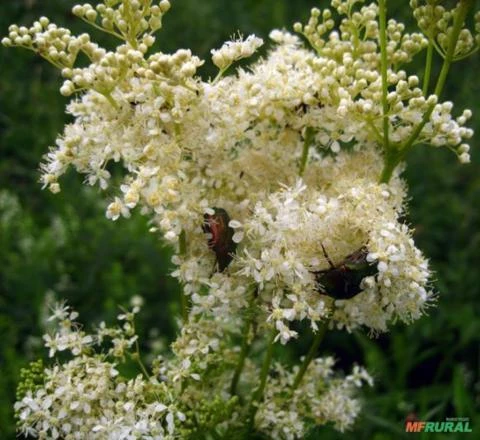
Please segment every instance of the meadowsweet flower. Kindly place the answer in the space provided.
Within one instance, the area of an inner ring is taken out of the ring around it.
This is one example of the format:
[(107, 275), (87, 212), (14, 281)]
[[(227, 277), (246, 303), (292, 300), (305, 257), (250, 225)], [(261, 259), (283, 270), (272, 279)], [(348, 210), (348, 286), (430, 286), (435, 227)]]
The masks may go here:
[(227, 42), (219, 49), (211, 51), (212, 55), (212, 61), (220, 70), (224, 70), (233, 63), (243, 58), (250, 57), (259, 47), (263, 45), (263, 40), (253, 35), (249, 35), (246, 40), (239, 39), (234, 41)]
[[(401, 176), (401, 160), (416, 143), (452, 149), (463, 164), (471, 161), (468, 142), (474, 132), (465, 125), (473, 113), (467, 109), (456, 117), (453, 103), (429, 92), (428, 83), (405, 68), (423, 48), (435, 49), (451, 63), (478, 49), (480, 15), (475, 16), (475, 35), (453, 18), (465, 12), (463, 2), (452, 10), (420, 0), (410, 1), (421, 32), (407, 33), (404, 25), (390, 18), (383, 29), (379, 25), (380, 5), (356, 0), (331, 0), (331, 10), (314, 8), (306, 24), (295, 23), (294, 34), (276, 29), (269, 34), (274, 46), (251, 66), (223, 75), (234, 62), (252, 56), (264, 42), (258, 37), (239, 38), (211, 51), (214, 64), (221, 70), (213, 81), (203, 81), (197, 72), (204, 62), (185, 48), (170, 54), (150, 51), (171, 3), (132, 0), (76, 5), (73, 14), (123, 41), (113, 51), (100, 47), (86, 34), (75, 36), (42, 17), (29, 28), (12, 25), (1, 44), (30, 48), (60, 69), (64, 81), (59, 91), (65, 96), (76, 95), (66, 109), (73, 117), (44, 158), (41, 181), (54, 193), (60, 190), (59, 178), (71, 167), (85, 176), (85, 183), (109, 191), (106, 218), (116, 220), (137, 210), (151, 219), (152, 227), (175, 251), (172, 274), (183, 286), (183, 323), (169, 355), (154, 359), (151, 377), (141, 359), (134, 320), (142, 301), (132, 297), (133, 311), (121, 313), (117, 328), (101, 323), (93, 334), (86, 333), (76, 321), (77, 315), (63, 304), (55, 308), (52, 319), (59, 322), (56, 332), (43, 337), (51, 358), (66, 350), (72, 358), (45, 370), (43, 383), (31, 381), (16, 406), (21, 432), (42, 438), (91, 439), (136, 438), (157, 439), (192, 438), (199, 433), (216, 437), (251, 427), (276, 439), (303, 438), (311, 425), (330, 422), (341, 432), (351, 427), (361, 408), (356, 390), (373, 379), (358, 365), (346, 378), (334, 373), (332, 357), (315, 359), (302, 369), (276, 364), (274, 376), (246, 356), (261, 334), (272, 334), (265, 349), (267, 362), (274, 343), (288, 344), (301, 336), (297, 322), (307, 321), (317, 338), (326, 327), (351, 330), (364, 328), (371, 333), (386, 332), (392, 322), (417, 320), (433, 302), (428, 261), (415, 245), (410, 228), (401, 221), (406, 211), (407, 187)], [(121, 377), (119, 365), (128, 360), (136, 361), (142, 374), (133, 378)], [(113, 161), (123, 172), (114, 180), (108, 169)], [(90, 64), (77, 66), (78, 55), (85, 54)]]
[[(44, 370), (42, 383), (33, 390), (29, 390), (15, 405), (19, 420), (20, 432), (42, 438), (72, 438), (105, 440), (115, 438), (165, 438), (174, 434), (185, 418), (184, 414), (179, 410), (160, 384), (151, 382), (140, 375), (130, 380), (122, 377), (117, 368), (117, 363), (100, 353), (96, 354), (91, 350), (96, 344), (100, 345), (108, 333), (113, 346), (117, 345), (114, 335), (118, 337), (123, 334), (123, 339), (127, 340), (129, 334), (128, 327), (115, 329), (101, 326), (98, 335), (79, 332), (77, 323), (68, 319), (77, 315), (69, 306), (61, 305), (54, 310), (52, 318), (59, 321), (57, 331), (53, 336), (45, 336), (45, 346), (50, 348), (50, 356), (54, 356), (56, 351), (71, 350), (72, 359)], [(148, 396), (152, 393), (164, 401), (152, 401)], [(125, 315), (122, 319), (131, 322), (134, 312)], [(125, 350), (132, 349), (130, 344)]]
[[(315, 359), (310, 365), (300, 386), (291, 394), (284, 392), (291, 387), (298, 370), (294, 369), (293, 371), (286, 369), (279, 364), (275, 365), (276, 378), (270, 381), (266, 390), (264, 403), (261, 404), (255, 420), (260, 430), (272, 438), (290, 440), (304, 437), (307, 433), (311, 426), (306, 420), (313, 420), (320, 425), (333, 422), (335, 428), (341, 432), (348, 428), (353, 423), (361, 408), (360, 402), (356, 397), (357, 390), (365, 384), (372, 386), (373, 381), (366, 371), (358, 366), (354, 367), (353, 373), (343, 378), (335, 374), (333, 368), (335, 361), (330, 357)], [(321, 394), (317, 391), (322, 388)]]

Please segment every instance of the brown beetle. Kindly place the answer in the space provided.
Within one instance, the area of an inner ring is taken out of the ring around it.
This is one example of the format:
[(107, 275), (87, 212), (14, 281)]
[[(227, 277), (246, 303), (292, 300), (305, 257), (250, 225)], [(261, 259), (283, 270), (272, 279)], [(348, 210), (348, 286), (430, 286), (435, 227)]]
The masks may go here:
[(322, 250), (330, 266), (329, 269), (313, 272), (317, 283), (319, 292), (337, 299), (349, 299), (355, 296), (362, 291), (360, 285), (362, 280), (366, 277), (376, 275), (378, 272), (376, 264), (372, 264), (367, 261), (368, 250), (366, 246), (363, 246), (351, 254), (346, 257), (338, 264), (334, 266), (322, 243)]
[(233, 259), (237, 244), (233, 240), (234, 230), (229, 226), (230, 218), (227, 212), (222, 208), (213, 208), (215, 214), (204, 214), (204, 223), (202, 227), (203, 231), (210, 234), (211, 236), (208, 240), (208, 245), (215, 253), (217, 260), (219, 272), (223, 272)]

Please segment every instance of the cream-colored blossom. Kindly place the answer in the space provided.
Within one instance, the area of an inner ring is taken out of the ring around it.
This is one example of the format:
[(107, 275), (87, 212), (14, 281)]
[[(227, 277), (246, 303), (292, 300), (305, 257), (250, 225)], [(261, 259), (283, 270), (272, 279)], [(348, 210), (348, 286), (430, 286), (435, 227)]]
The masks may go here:
[(238, 60), (252, 56), (259, 47), (263, 44), (263, 40), (253, 35), (249, 35), (246, 40), (238, 39), (238, 40), (226, 42), (220, 49), (211, 51), (212, 55), (212, 61), (220, 70), (224, 70), (233, 63)]
[[(463, 164), (471, 161), (468, 142), (474, 132), (465, 125), (473, 114), (468, 109), (455, 116), (453, 104), (426, 90), (417, 75), (407, 73), (406, 64), (429, 45), (445, 57), (455, 12), (420, 0), (411, 0), (421, 33), (406, 33), (404, 25), (390, 18), (386, 31), (386, 86), (382, 78), (378, 4), (354, 0), (331, 0), (332, 10), (313, 8), (307, 24), (294, 24), (296, 35), (276, 29), (270, 33), (274, 46), (247, 69), (239, 67), (232, 75), (222, 76), (235, 61), (252, 56), (264, 42), (255, 36), (228, 42), (211, 53), (214, 64), (221, 70), (214, 81), (205, 81), (197, 74), (204, 61), (185, 48), (170, 54), (150, 51), (170, 2), (127, 0), (74, 6), (74, 15), (122, 40), (114, 50), (102, 49), (86, 34), (75, 36), (42, 17), (29, 28), (12, 24), (1, 44), (29, 48), (60, 69), (64, 81), (59, 91), (65, 96), (76, 95), (66, 109), (73, 119), (46, 154), (42, 167), (42, 184), (53, 192), (60, 191), (60, 178), (71, 167), (85, 176), (85, 183), (110, 192), (105, 215), (114, 221), (137, 210), (151, 219), (152, 227), (174, 250), (172, 276), (180, 282), (187, 305), (179, 334), (172, 346), (172, 356), (159, 357), (153, 364), (154, 377), (149, 379), (140, 358), (133, 311), (120, 314), (118, 327), (101, 326), (91, 335), (76, 324), (76, 314), (63, 305), (55, 309), (53, 317), (60, 322), (57, 331), (43, 337), (50, 356), (66, 351), (74, 358), (45, 370), (45, 382), (16, 403), (22, 431), (42, 438), (109, 439), (114, 438), (181, 439), (183, 428), (220, 413), (225, 417), (214, 429), (240, 430), (251, 413), (232, 391), (232, 374), (247, 344), (256, 344), (256, 336), (274, 331), (273, 342), (285, 344), (301, 336), (295, 324), (306, 319), (315, 332), (322, 324), (350, 331), (362, 327), (372, 333), (387, 331), (391, 322), (417, 320), (433, 302), (428, 261), (414, 243), (410, 228), (402, 223), (408, 191), (398, 166), (388, 183), (379, 183), (384, 163), (385, 126), (392, 151), (423, 144), (452, 149)], [(334, 375), (332, 358), (313, 360), (301, 385), (286, 398), (299, 366), (289, 371), (277, 364), (278, 377), (270, 377), (253, 425), (272, 438), (293, 439), (305, 436), (308, 419), (320, 425), (331, 421), (340, 432), (351, 427), (361, 408), (354, 390), (372, 379), (360, 366), (344, 378)], [(348, 257), (360, 253), (360, 263), (368, 268), (345, 299), (340, 297), (345, 285), (328, 286), (324, 276), (340, 268), (349, 275), (360, 269), (346, 267)], [(460, 59), (477, 49), (480, 16), (476, 16), (476, 37), (467, 29), (461, 30), (453, 59)], [(242, 381), (245, 396), (258, 386), (259, 366), (246, 359)], [(132, 379), (120, 378), (118, 364), (128, 359), (137, 360), (143, 375)], [(214, 232), (206, 220), (223, 212)], [(90, 64), (79, 66), (75, 63), (81, 53)], [(110, 172), (113, 162), (120, 171), (114, 180)]]

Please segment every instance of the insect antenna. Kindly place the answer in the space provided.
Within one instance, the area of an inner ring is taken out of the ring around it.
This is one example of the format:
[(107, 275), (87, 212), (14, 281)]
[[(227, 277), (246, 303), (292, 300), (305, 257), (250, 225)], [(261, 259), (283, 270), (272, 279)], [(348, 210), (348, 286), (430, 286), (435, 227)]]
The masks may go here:
[(321, 244), (321, 248), (322, 246), (323, 253), (329, 264), (332, 269), (336, 268), (335, 267), (335, 266), (328, 255), (324, 246), (322, 242)]

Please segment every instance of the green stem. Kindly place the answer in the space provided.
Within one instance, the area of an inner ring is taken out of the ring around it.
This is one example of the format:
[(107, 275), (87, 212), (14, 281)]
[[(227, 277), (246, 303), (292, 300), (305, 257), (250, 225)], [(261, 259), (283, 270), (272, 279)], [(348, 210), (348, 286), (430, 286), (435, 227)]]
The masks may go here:
[(383, 139), (382, 136), (372, 120), (370, 119), (365, 119), (365, 120), (367, 124), (371, 129), (376, 139), (379, 144), (382, 144)]
[(380, 183), (388, 183), (392, 175), (395, 168), (398, 164), (397, 158), (393, 146), (390, 145), (389, 135), (388, 102), (388, 67), (387, 44), (387, 32), (386, 28), (387, 24), (387, 11), (386, 0), (379, 0), (379, 32), (381, 56), (381, 66), (380, 64), (382, 83), (382, 103), (383, 125), (383, 138), (384, 160), (384, 167), (380, 179)]
[(107, 93), (102, 93), (103, 95), (113, 107), (117, 110), (119, 109), (118, 103), (115, 101), (110, 92), (105, 92)]
[(315, 336), (308, 352), (304, 359), (302, 364), (294, 380), (292, 387), (292, 392), (296, 390), (301, 382), (311, 362), (317, 353), (319, 347), (325, 335), (327, 327), (326, 323), (323, 323), (318, 330)]
[[(475, 0), (460, 0), (460, 2), (454, 20), (453, 29), (450, 37), (449, 44), (434, 92), (435, 95), (439, 98), (443, 90), (449, 70), (453, 61), (456, 47), (459, 35), (468, 12), (472, 7)], [(404, 151), (403, 155), (405, 155), (412, 147), (415, 141), (430, 118), (436, 104), (431, 104), (424, 115), (421, 122), (420, 122), (404, 145), (402, 149)]]
[[(184, 324), (188, 321), (188, 308), (187, 299), (183, 291), (183, 290), (180, 291), (181, 313)], [(186, 234), (184, 230), (182, 230), (179, 237), (179, 253), (181, 256), (185, 256), (187, 247), (186, 242)]]
[(227, 71), (232, 65), (234, 63), (230, 63), (228, 66), (222, 69), (219, 69), (219, 71), (212, 82), (212, 84), (214, 84), (220, 80)]
[[(134, 358), (138, 364), (142, 372), (148, 380), (149, 378), (150, 380), (150, 376), (141, 358), (140, 349), (140, 347), (138, 341), (138, 336), (134, 343), (135, 348), (135, 352), (131, 354), (132, 358)], [(133, 318), (131, 322), (132, 328), (132, 334), (136, 334), (135, 322)], [(127, 313), (126, 310), (125, 313)]]
[(301, 160), (299, 170), (299, 176), (302, 177), (304, 173), (308, 159), (309, 151), (309, 149), (313, 141), (314, 136), (315, 132), (313, 128), (311, 127), (307, 127), (305, 133), (304, 142)]
[(115, 32), (116, 31), (109, 30), (96, 24), (97, 23), (88, 20), (82, 17), (77, 17), (79, 18), (83, 21), (101, 31), (109, 34), (115, 37), (124, 41), (125, 41), (125, 39), (122, 35)]
[(262, 399), (271, 362), (273, 355), (274, 341), (276, 334), (276, 329), (273, 329), (270, 338), (268, 342), (267, 352), (264, 358), (261, 371), (260, 378), (260, 383), (257, 389), (254, 394), (253, 400), (257, 402)]
[[(151, 377), (146, 368), (142, 360), (140, 351), (140, 347), (138, 341), (138, 337), (135, 341), (135, 352), (131, 353), (131, 357), (136, 361), (145, 377), (149, 382), (151, 378)], [(158, 401), (160, 401), (160, 397), (154, 389), (153, 393)], [(135, 323), (133, 319), (132, 321), (133, 333), (136, 334), (135, 325)]]
[(138, 364), (142, 372), (148, 380), (149, 378), (150, 380), (150, 376), (141, 358), (139, 344), (137, 339), (135, 342), (135, 352), (133, 357), (134, 357)]
[(251, 343), (249, 343), (250, 334), (250, 330), (252, 326), (254, 317), (253, 308), (255, 300), (257, 293), (257, 287), (250, 296), (244, 328), (242, 334), (243, 338), (241, 347), (240, 356), (231, 382), (230, 391), (231, 395), (237, 395), (237, 386), (242, 372), (245, 364), (246, 357), (247, 357), (251, 347)]
[(383, 139), (385, 152), (389, 150), (389, 131), (388, 108), (388, 103), (387, 99), (388, 91), (388, 83), (387, 70), (388, 66), (387, 49), (386, 22), (386, 0), (379, 0), (379, 19), (380, 35), (381, 63), (380, 70), (381, 68), (382, 88), (382, 98), (383, 120)]
[(263, 395), (273, 355), (274, 341), (277, 332), (275, 328), (274, 328), (271, 333), (268, 343), (267, 350), (263, 362), (260, 375), (260, 383), (259, 385), (253, 394), (249, 410), (248, 420), (247, 439), (251, 439), (250, 433), (252, 432), (254, 425), (254, 420), (256, 413), (258, 409), (258, 403), (263, 399)]
[(384, 164), (381, 176), (380, 175), (379, 183), (384, 183), (388, 184), (393, 174), (393, 172), (398, 165), (403, 159), (403, 155), (401, 151), (400, 151), (395, 148), (391, 148), (384, 154)]
[(433, 43), (431, 39), (429, 39), (429, 42), (427, 50), (425, 71), (423, 83), (423, 95), (427, 97), (430, 80), (432, 67), (433, 57), (434, 48)]
[(469, 52), (464, 54), (460, 56), (460, 55), (455, 57), (454, 60), (454, 61), (458, 61), (462, 60), (471, 56), (479, 50), (479, 46), (477, 46)]

